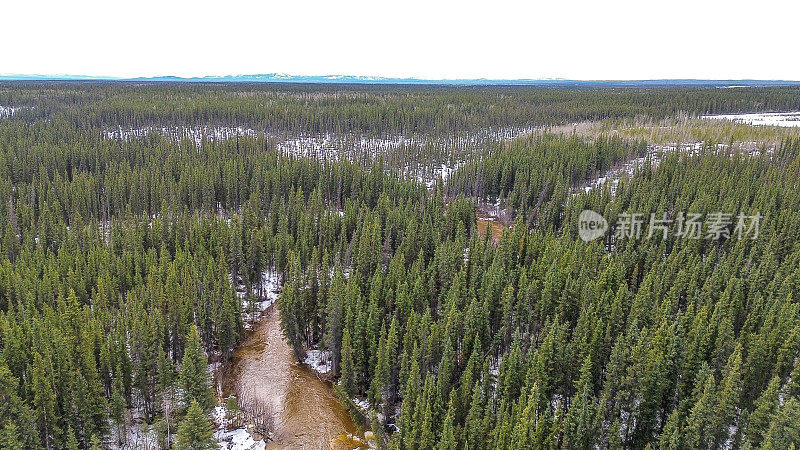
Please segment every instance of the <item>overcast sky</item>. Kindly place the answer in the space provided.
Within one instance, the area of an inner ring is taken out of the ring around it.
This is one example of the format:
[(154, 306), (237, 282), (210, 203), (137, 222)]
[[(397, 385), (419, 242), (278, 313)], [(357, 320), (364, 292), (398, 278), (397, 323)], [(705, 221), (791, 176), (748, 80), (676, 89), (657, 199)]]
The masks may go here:
[(800, 80), (800, 59), (798, 55), (800, 2), (763, 0), (746, 2), (689, 0), (583, 1), (447, 1), (425, 0), (315, 1), (201, 1), (140, 0), (135, 2), (82, 0), (72, 1), (4, 0), (0, 12), (0, 74), (61, 74), (130, 77), (167, 75), (190, 76), (283, 73), (294, 75), (364, 75), (442, 79), (465, 78), (515, 79), (561, 78), (576, 79), (653, 79), (667, 78)]

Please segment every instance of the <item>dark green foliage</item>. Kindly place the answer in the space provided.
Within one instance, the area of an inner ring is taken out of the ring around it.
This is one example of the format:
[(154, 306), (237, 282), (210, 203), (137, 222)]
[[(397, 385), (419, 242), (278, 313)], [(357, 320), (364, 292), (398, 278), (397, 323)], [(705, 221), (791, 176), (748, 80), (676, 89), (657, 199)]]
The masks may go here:
[[(696, 448), (796, 446), (800, 373), (800, 247), (796, 233), (800, 228), (800, 142), (790, 139), (758, 157), (705, 150), (696, 155), (674, 155), (620, 183), (613, 197), (608, 188), (572, 195), (587, 179), (646, 151), (646, 143), (600, 136), (590, 140), (542, 134), (483, 149), (477, 162), (464, 164), (447, 182), (430, 188), (395, 174), (411, 161), (423, 164), (443, 155), (404, 148), (380, 160), (369, 155), (335, 161), (285, 156), (267, 136), (179, 142), (157, 133), (127, 140), (102, 139), (102, 131), (116, 126), (251, 126), (270, 133), (423, 134), (430, 138), (482, 128), (521, 127), (607, 118), (800, 108), (798, 89), (563, 90), (257, 87), (244, 86), (0, 85), (0, 104), (35, 106), (0, 124), (0, 444), (5, 448), (90, 448), (124, 435), (131, 408), (150, 424), (163, 422), (179, 448), (214, 448), (207, 412), (216, 402), (208, 362), (227, 360), (244, 333), (243, 313), (252, 312), (252, 301), (265, 298), (262, 282), (273, 270), (284, 283), (279, 303), (284, 334), (299, 356), (313, 348), (329, 352), (337, 381), (346, 394), (367, 400), (394, 448)], [(587, 207), (602, 213), (613, 228), (622, 212), (636, 211), (675, 214), (681, 211), (763, 214), (758, 240), (580, 241), (575, 228), (579, 212)], [(499, 197), (514, 225), (490, 240), (478, 236), (477, 210)]]
[(192, 400), (185, 417), (179, 426), (177, 432), (176, 450), (210, 450), (218, 448), (218, 445), (213, 438), (213, 427), (207, 416), (203, 412), (202, 407), (198, 404), (196, 400)]
[(184, 391), (184, 398), (186, 402), (190, 404), (194, 403), (204, 411), (208, 411), (215, 403), (214, 392), (211, 381), (211, 376), (207, 369), (207, 358), (202, 348), (198, 331), (196, 326), (191, 326), (187, 339), (186, 347), (180, 370), (180, 375), (181, 385)]

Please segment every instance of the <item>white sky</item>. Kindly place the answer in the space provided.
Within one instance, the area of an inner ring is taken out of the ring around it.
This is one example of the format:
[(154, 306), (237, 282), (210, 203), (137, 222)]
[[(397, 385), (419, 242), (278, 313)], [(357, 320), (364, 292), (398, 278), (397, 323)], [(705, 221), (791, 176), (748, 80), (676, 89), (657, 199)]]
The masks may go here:
[(340, 74), (430, 78), (504, 78), (635, 79), (672, 78), (728, 79), (800, 79), (800, 60), (798, 56), (800, 1), (761, 0), (756, 2), (685, 0), (514, 1), (356, 0), (216, 1), (2, 0), (0, 7), (0, 74), (73, 74), (126, 77), (167, 75), (188, 76), (277, 73), (300, 75)]

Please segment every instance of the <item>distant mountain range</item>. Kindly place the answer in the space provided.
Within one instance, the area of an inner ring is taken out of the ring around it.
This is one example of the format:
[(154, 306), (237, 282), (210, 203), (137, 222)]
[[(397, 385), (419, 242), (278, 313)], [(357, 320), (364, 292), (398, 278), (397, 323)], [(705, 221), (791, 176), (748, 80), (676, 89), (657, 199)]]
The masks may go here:
[(127, 78), (79, 75), (36, 75), (0, 74), (0, 81), (109, 81), (132, 82), (170, 82), (181, 83), (185, 82), (206, 83), (298, 83), (323, 84), (438, 85), (471, 86), (515, 86), (568, 87), (654, 87), (677, 86), (720, 87), (800, 86), (800, 81), (778, 80), (711, 80), (689, 79), (625, 80), (580, 80), (558, 79), (444, 79), (396, 78), (343, 75), (307, 76), (273, 73), (266, 74), (189, 77), (165, 76)]

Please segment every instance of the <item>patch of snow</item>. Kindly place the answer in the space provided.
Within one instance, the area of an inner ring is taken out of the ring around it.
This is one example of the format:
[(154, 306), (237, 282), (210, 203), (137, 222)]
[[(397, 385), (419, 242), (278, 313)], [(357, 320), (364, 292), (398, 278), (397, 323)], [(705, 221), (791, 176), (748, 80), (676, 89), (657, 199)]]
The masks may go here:
[(798, 127), (800, 127), (800, 112), (773, 112), (769, 113), (757, 113), (735, 114), (703, 115), (702, 119), (724, 120), (756, 126)]
[(354, 404), (365, 413), (369, 411), (370, 407), (369, 402), (365, 399), (361, 399), (354, 397), (352, 400)]
[(4, 106), (0, 105), (0, 118), (9, 118), (15, 115), (16, 112), (22, 109), (22, 107)]
[[(550, 405), (553, 412), (556, 417), (559, 416), (561, 406), (564, 402), (564, 397), (560, 394), (553, 394), (550, 400)], [(623, 415), (626, 411), (622, 411)]]
[(435, 137), (427, 136), (408, 136), (401, 134), (393, 134), (373, 136), (350, 133), (339, 133), (302, 134), (287, 137), (276, 144), (276, 148), (284, 154), (298, 156), (314, 156), (329, 160), (350, 159), (357, 156), (369, 155), (373, 157), (386, 154), (397, 150), (415, 148), (420, 149), (428, 147), (457, 148), (465, 149), (482, 147), (490, 142), (494, 142), (513, 139), (533, 133), (537, 129), (530, 127), (507, 127), (505, 128), (487, 128), (481, 130)]
[[(260, 136), (273, 140), (278, 152), (287, 156), (308, 157), (331, 161), (349, 160), (354, 162), (381, 156), (389, 156), (394, 153), (421, 154), (424, 150), (441, 149), (440, 155), (453, 155), (452, 150), (460, 150), (462, 154), (486, 148), (489, 144), (511, 140), (529, 135), (541, 129), (532, 127), (491, 127), (478, 130), (436, 136), (392, 134), (380, 135), (365, 135), (356, 133), (280, 134), (243, 127), (201, 126), (179, 127), (155, 127), (125, 128), (120, 126), (102, 131), (103, 138), (125, 141), (142, 138), (153, 132), (173, 141), (190, 140), (199, 148), (203, 142), (227, 140), (238, 137), (256, 138)], [(431, 158), (411, 158), (420, 161), (401, 171), (404, 176), (424, 183), (431, 189), (439, 180), (446, 181), (465, 161), (451, 161), (450, 156), (435, 156)]]
[(490, 366), (489, 371), (491, 375), (495, 377), (495, 378), (499, 376), (499, 367), (500, 363), (498, 362), (499, 363), (494, 363), (490, 364)]
[(111, 449), (155, 449), (159, 448), (158, 437), (154, 427), (150, 426), (143, 422), (137, 419), (133, 423), (125, 426), (125, 435), (123, 444), (119, 444), (119, 428), (116, 426), (111, 426), (108, 438), (104, 443)]
[(262, 450), (266, 449), (266, 442), (263, 440), (256, 441), (252, 435), (243, 427), (239, 427), (231, 430), (223, 429), (218, 429), (214, 434), (214, 438), (218, 441), (220, 450)]
[[(625, 177), (630, 178), (639, 170), (649, 165), (652, 168), (656, 168), (668, 153), (678, 152), (692, 156), (698, 155), (705, 146), (704, 141), (689, 143), (669, 143), (662, 145), (650, 145), (644, 156), (633, 158), (608, 170), (600, 176), (582, 186), (574, 195), (579, 195), (583, 193), (588, 193), (607, 184), (610, 186), (610, 194), (614, 196), (621, 178)], [(744, 150), (750, 156), (757, 156), (762, 153), (756, 148), (757, 142), (750, 142)], [(724, 152), (729, 148), (728, 144), (718, 143), (714, 146), (716, 154)], [(768, 152), (775, 149), (767, 149)]]
[[(262, 271), (261, 285), (252, 290), (258, 297), (245, 297), (243, 289), (241, 297), (245, 300), (242, 301), (242, 316), (245, 328), (250, 329), (252, 325), (261, 315), (264, 311), (277, 301), (281, 290), (281, 278), (279, 273), (274, 270)], [(237, 288), (237, 294), (240, 292)]]
[(214, 438), (218, 441), (220, 450), (264, 450), (267, 443), (263, 440), (256, 440), (250, 432), (244, 427), (237, 427), (229, 429), (228, 410), (223, 406), (216, 406), (211, 413), (211, 417), (217, 428), (214, 434)]
[(133, 128), (123, 129), (121, 126), (115, 129), (109, 129), (103, 132), (103, 136), (107, 139), (112, 139), (124, 141), (129, 141), (134, 139), (146, 137), (149, 133), (155, 133), (160, 135), (165, 138), (179, 142), (186, 139), (193, 141), (198, 148), (205, 141), (222, 141), (238, 137), (246, 136), (254, 138), (258, 136), (258, 132), (251, 128), (237, 127), (210, 127), (206, 126), (192, 127), (151, 127)]
[(207, 370), (208, 372), (213, 374), (221, 367), (221, 363), (219, 362), (215, 362), (208, 364)]
[(437, 182), (445, 183), (459, 168), (465, 164), (465, 161), (457, 161), (451, 164), (444, 163), (438, 164), (431, 166), (419, 166), (413, 169), (407, 167), (403, 172), (403, 176), (414, 180), (420, 183), (424, 183), (429, 189), (433, 189)]
[(728, 436), (726, 440), (722, 445), (722, 449), (728, 450), (733, 448), (733, 438), (738, 431), (738, 425), (734, 424), (730, 424), (728, 427)]
[(226, 407), (219, 405), (212, 410), (211, 415), (212, 421), (220, 427), (224, 427), (228, 425), (227, 412)]
[(328, 351), (312, 349), (306, 352), (306, 356), (303, 362), (305, 364), (315, 371), (321, 374), (325, 374), (331, 371), (332, 367), (331, 355)]
[(261, 288), (263, 291), (266, 304), (264, 309), (274, 303), (278, 299), (281, 289), (281, 278), (279, 273), (273, 269), (268, 271), (264, 271), (262, 275), (262, 281)]

